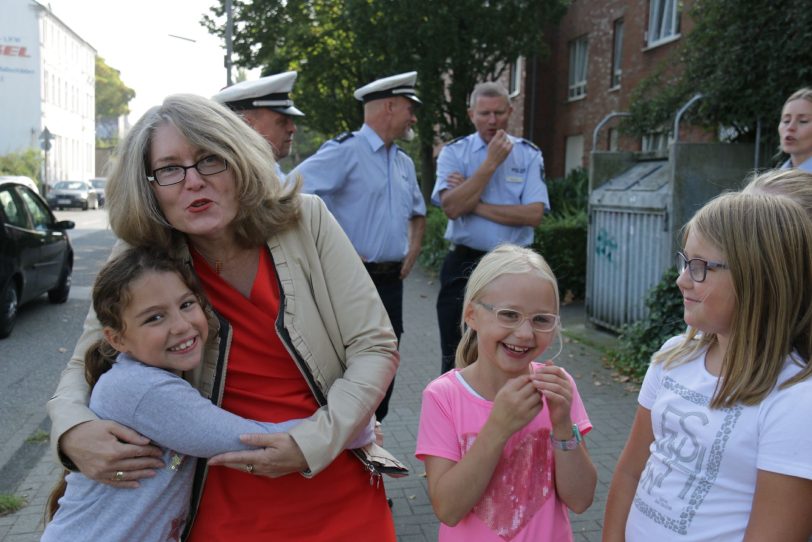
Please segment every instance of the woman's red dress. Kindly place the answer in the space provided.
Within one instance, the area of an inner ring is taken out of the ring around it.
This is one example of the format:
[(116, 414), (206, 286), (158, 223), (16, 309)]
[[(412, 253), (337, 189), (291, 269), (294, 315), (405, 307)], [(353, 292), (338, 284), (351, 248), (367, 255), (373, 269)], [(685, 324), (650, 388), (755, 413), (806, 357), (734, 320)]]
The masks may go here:
[[(370, 477), (363, 464), (348, 451), (344, 451), (322, 472), (310, 479), (296, 473), (273, 479), (222, 467), (210, 467), (201, 502), (190, 537), (193, 542), (242, 541), (325, 542), (329, 541), (368, 542), (395, 541), (395, 532), (383, 484), (370, 485)], [(275, 422), (311, 416), (318, 407), (302, 375), (276, 333), (275, 324), (279, 310), (280, 298), (274, 267), (268, 249), (260, 249), (259, 269), (248, 300), (216, 274), (203, 258), (193, 252), (195, 270), (212, 305), (232, 325), (232, 336), (222, 408), (244, 417), (262, 421)]]

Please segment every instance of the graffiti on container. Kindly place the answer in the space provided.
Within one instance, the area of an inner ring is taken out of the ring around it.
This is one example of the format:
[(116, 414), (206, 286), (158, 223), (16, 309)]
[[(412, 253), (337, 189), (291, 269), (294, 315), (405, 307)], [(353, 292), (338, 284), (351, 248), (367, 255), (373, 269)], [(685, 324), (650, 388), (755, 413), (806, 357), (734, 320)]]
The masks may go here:
[(607, 230), (603, 228), (601, 228), (598, 233), (596, 241), (596, 247), (595, 251), (598, 256), (604, 256), (611, 263), (613, 260), (613, 255), (618, 247), (617, 242), (612, 238)]

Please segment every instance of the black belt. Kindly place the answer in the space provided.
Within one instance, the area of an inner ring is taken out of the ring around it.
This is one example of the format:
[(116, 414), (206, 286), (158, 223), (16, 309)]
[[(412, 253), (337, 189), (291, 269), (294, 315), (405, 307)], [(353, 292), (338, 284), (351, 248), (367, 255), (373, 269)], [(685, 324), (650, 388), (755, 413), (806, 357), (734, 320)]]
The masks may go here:
[(488, 252), (479, 250), (463, 245), (455, 245), (453, 251), (457, 255), (462, 258), (470, 260), (478, 260)]
[(398, 274), (399, 276), (402, 266), (402, 262), (364, 262), (364, 265), (370, 275), (383, 275)]

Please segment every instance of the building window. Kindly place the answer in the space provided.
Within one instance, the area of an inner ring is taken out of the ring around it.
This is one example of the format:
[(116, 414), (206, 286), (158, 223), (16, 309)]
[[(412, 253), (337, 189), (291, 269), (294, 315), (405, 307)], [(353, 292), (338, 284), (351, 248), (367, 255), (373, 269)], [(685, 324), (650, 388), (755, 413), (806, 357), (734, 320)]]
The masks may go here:
[(678, 35), (679, 31), (679, 21), (680, 17), (678, 0), (650, 0), (649, 25), (647, 39), (648, 46), (652, 46)]
[(512, 98), (518, 96), (521, 91), (523, 58), (520, 55), (511, 65), (510, 69), (509, 86), (509, 93)]
[(619, 148), (619, 132), (617, 128), (610, 128), (608, 132), (608, 150), (611, 152), (617, 152)]
[(641, 149), (644, 152), (653, 152), (666, 151), (671, 140), (670, 134), (666, 132), (653, 132), (642, 136)]
[(587, 37), (584, 36), (570, 42), (569, 49), (569, 87), (568, 100), (574, 100), (586, 96), (587, 69)]
[(612, 68), (610, 86), (612, 88), (619, 87), (621, 82), (622, 68), (623, 28), (624, 30), (624, 23), (622, 18), (616, 20), (614, 23), (613, 54), (612, 61)]
[(576, 169), (583, 167), (584, 141), (583, 135), (578, 135), (566, 137), (565, 152), (565, 175)]

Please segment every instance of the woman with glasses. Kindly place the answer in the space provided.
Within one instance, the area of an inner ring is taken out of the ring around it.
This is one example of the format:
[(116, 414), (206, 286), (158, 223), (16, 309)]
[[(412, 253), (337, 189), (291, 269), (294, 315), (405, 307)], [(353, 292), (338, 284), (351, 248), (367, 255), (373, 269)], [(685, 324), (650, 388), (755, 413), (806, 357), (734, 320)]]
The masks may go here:
[(812, 366), (808, 363), (812, 350), (812, 223), (799, 205), (784, 197), (741, 193), (721, 195), (703, 207), (684, 228), (684, 250), (677, 254), (678, 284), (684, 299), (685, 334), (668, 340), (653, 358), (641, 388), (637, 413), (610, 487), (604, 519), (603, 541), (759, 541), (806, 542), (812, 534), (812, 433), (808, 431), (812, 400)]
[[(346, 236), (318, 198), (299, 194), (299, 183), (283, 188), (275, 174), (272, 150), (259, 135), (227, 108), (201, 97), (177, 94), (145, 113), (121, 143), (107, 190), (110, 224), (123, 245), (160, 247), (186, 262), (194, 271), (216, 312), (218, 333), (210, 340), (200, 368), (183, 375), (207, 397), (227, 410), (244, 417), (271, 422), (307, 417), (286, 434), (244, 436), (243, 442), (256, 449), (199, 461), (190, 514), (183, 530), (185, 540), (227, 541), (274, 540), (319, 542), (335, 540), (395, 541), (394, 527), (380, 474), (404, 474), (405, 468), (378, 446), (344, 452), (345, 445), (371, 418), (399, 364), (395, 337), (374, 287)], [(95, 480), (126, 489), (148, 484), (156, 469), (168, 468), (156, 459), (161, 452), (134, 431), (110, 421), (98, 420), (87, 407), (88, 387), (83, 375), (83, 361), (87, 347), (100, 337), (100, 326), (93, 311), (48, 409), (53, 423), (52, 437), (63, 463)]]
[(462, 318), (466, 328), (456, 353), (456, 367), (430, 383), (424, 391), (416, 451), (417, 458), (424, 461), (432, 506), (441, 523), (438, 541), (519, 542), (572, 541), (568, 510), (581, 513), (591, 505), (598, 477), (582, 438), (592, 427), (572, 376), (549, 359), (538, 362), (557, 337), (560, 345), (559, 298), (555, 276), (543, 258), (532, 250), (512, 245), (500, 245), (481, 259), (469, 278), (464, 297)]

